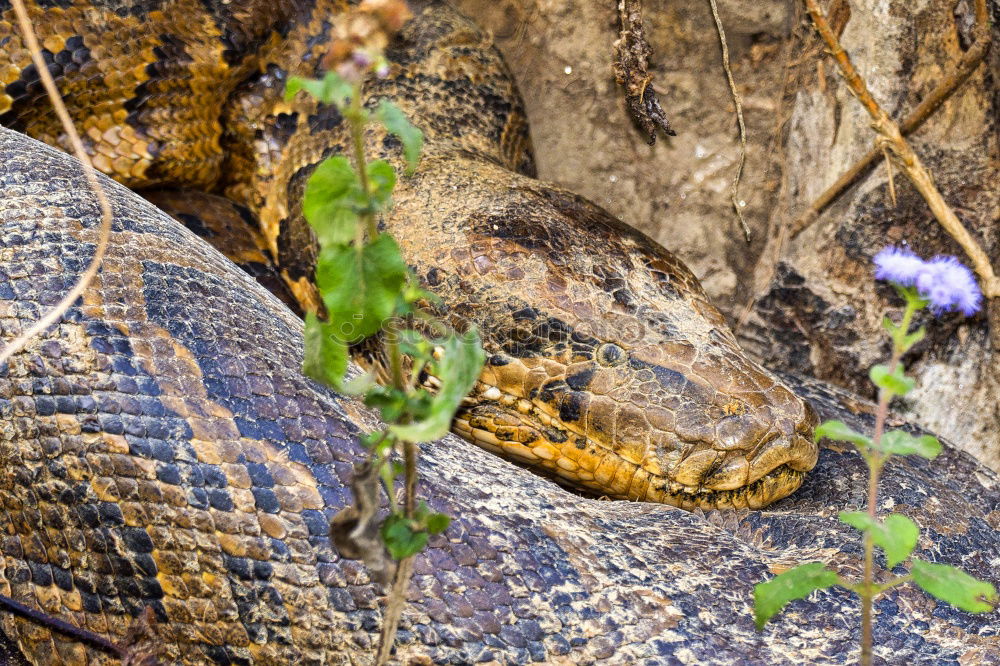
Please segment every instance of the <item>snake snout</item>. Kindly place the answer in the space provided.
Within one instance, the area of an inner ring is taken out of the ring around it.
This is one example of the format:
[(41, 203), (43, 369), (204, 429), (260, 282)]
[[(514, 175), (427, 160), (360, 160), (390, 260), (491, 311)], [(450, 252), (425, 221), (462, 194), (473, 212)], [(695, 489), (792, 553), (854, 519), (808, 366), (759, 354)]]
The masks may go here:
[(763, 505), (786, 495), (797, 487), (802, 475), (813, 468), (817, 462), (818, 449), (811, 436), (817, 420), (815, 413), (809, 405), (782, 387), (776, 387), (766, 401), (760, 402), (754, 407), (747, 401), (734, 398), (730, 404), (743, 406), (738, 409), (734, 408), (716, 421), (712, 446), (694, 451), (679, 464), (673, 476), (675, 480), (687, 486), (699, 487), (709, 491), (732, 491), (757, 484), (751, 505)]
[(771, 417), (764, 432), (750, 432), (743, 449), (747, 463), (747, 483), (752, 483), (782, 468), (801, 473), (807, 472), (815, 466), (818, 456), (818, 447), (811, 437), (818, 418), (810, 405), (782, 387), (778, 387), (777, 394), (764, 409)]

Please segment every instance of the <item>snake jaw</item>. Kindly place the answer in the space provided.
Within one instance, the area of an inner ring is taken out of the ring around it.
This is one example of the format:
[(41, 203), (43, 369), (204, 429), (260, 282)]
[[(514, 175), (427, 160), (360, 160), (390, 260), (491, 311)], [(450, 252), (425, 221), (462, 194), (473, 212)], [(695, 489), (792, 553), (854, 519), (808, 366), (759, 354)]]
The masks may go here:
[(684, 509), (738, 509), (742, 508), (759, 509), (787, 496), (798, 489), (805, 477), (806, 473), (792, 469), (786, 465), (782, 465), (748, 485), (729, 490), (712, 490), (701, 487), (692, 487), (680, 485), (670, 488), (674, 502), (669, 502)]
[[(743, 437), (719, 437), (714, 448), (705, 450), (705, 454), (715, 453), (720, 455), (711, 460), (711, 465), (688, 471), (687, 485), (707, 491), (721, 493), (748, 487), (748, 507), (757, 508), (782, 498), (797, 489), (806, 473), (814, 467), (818, 458), (818, 447), (812, 439), (812, 433), (818, 420), (815, 413), (810, 406), (782, 388), (774, 398), (773, 408), (764, 409), (764, 414), (785, 413), (785, 418), (749, 418), (750, 427), (743, 431)], [(716, 427), (717, 434), (726, 431), (725, 424), (730, 423), (723, 419)], [(679, 467), (686, 465), (692, 459), (688, 457)], [(761, 428), (753, 428), (761, 423), (768, 423)], [(755, 438), (755, 431), (764, 433)], [(792, 418), (787, 417), (789, 413), (796, 415)], [(718, 446), (726, 447), (720, 452)]]
[(453, 426), (456, 433), (483, 447), (551, 477), (564, 485), (612, 498), (665, 503), (688, 509), (761, 508), (794, 492), (816, 461), (816, 447), (804, 433), (810, 433), (815, 417), (799, 423), (795, 431), (784, 436), (773, 430), (749, 451), (724, 451), (706, 446), (704, 442), (686, 443), (670, 433), (644, 455), (636, 455), (637, 448), (613, 446), (575, 428), (548, 411), (549, 405), (517, 396), (481, 381), (473, 393), (473, 398), (457, 413)]

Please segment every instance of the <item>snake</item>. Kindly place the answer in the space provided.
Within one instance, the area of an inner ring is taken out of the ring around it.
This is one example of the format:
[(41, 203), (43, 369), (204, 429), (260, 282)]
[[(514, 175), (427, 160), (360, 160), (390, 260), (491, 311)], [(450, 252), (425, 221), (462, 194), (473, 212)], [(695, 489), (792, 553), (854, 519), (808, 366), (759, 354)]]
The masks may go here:
[[(427, 146), (420, 171), (397, 189), (385, 227), (399, 242), (406, 260), (445, 305), (439, 314), (460, 330), (477, 326), (489, 358), (468, 406), (455, 416), (454, 430), (488, 449), (600, 496), (676, 504), (688, 508), (761, 507), (792, 492), (815, 463), (817, 448), (810, 438), (815, 419), (805, 403), (746, 355), (689, 270), (669, 252), (578, 196), (533, 179), (533, 158), (520, 96), (490, 38), (445, 7), (428, 6), (387, 53), (394, 69), (367, 89), (369, 100), (392, 99), (425, 131)], [(203, 197), (186, 200), (183, 189), (216, 191), (245, 207), (296, 300), (309, 310), (319, 306), (312, 282), (317, 248), (301, 207), (303, 186), (321, 159), (344, 148), (348, 133), (337, 109), (307, 99), (284, 101), (284, 82), (292, 75), (318, 76), (334, 18), (343, 8), (337, 3), (283, 3), (287, 17), (264, 3), (241, 5), (245, 15), (231, 12), (224, 2), (213, 15), (178, 2), (135, 18), (120, 10), (94, 18), (89, 2), (35, 17), (66, 98), (73, 101), (95, 165), (137, 191), (173, 189), (172, 199), (153, 198), (180, 219), (197, 217), (206, 206)], [(10, 34), (6, 90), (9, 108), (0, 117), (6, 125), (57, 146), (62, 128), (28, 99), (43, 101), (28, 84), (36, 76)], [(371, 133), (368, 153), (399, 162), (399, 146), (383, 133)], [(606, 240), (601, 253), (575, 253), (597, 236)], [(99, 24), (115, 44), (103, 42), (92, 24)], [(92, 84), (104, 67), (103, 86)]]
[[(858, 421), (844, 397), (769, 373), (745, 356), (689, 271), (665, 250), (578, 196), (533, 179), (528, 136), (516, 90), (487, 36), (440, 4), (426, 4), (390, 51), (394, 72), (367, 92), (391, 97), (426, 130), (429, 148), (415, 177), (402, 183), (387, 224), (424, 281), (443, 297), (444, 317), (481, 328), (490, 357), (471, 405), (456, 418), (455, 432), (596, 495), (674, 504), (696, 513), (643, 502), (607, 503), (572, 495), (452, 437), (423, 453), (421, 492), (457, 520), (418, 560), (413, 586), (423, 592), (404, 617), (396, 656), (417, 663), (656, 661), (730, 662), (738, 656), (815, 661), (847, 655), (851, 631), (825, 637), (818, 649), (794, 638), (760, 638), (749, 629), (749, 584), (805, 555), (836, 561), (849, 542), (842, 530), (817, 528), (861, 473), (840, 451), (824, 448), (827, 464), (805, 478), (820, 454), (808, 435), (816, 416), (801, 395), (813, 390), (826, 412)], [(330, 515), (345, 504), (360, 433), (378, 425), (364, 409), (300, 376), (301, 324), (281, 301), (147, 201), (108, 180), (116, 214), (113, 240), (100, 276), (60, 324), (8, 363), (0, 390), (5, 594), (97, 633), (125, 640), (145, 608), (155, 616), (152, 644), (170, 663), (366, 663), (371, 655), (378, 614), (375, 588), (360, 565), (337, 555), (326, 534)], [(288, 74), (315, 66), (338, 4), (65, 2), (33, 4), (51, 69), (57, 69), (99, 166), (133, 190), (173, 189), (174, 216), (204, 217), (212, 192), (241, 202), (261, 226), (249, 254), (274, 259), (295, 301), (308, 305), (314, 248), (296, 204), (310, 169), (343, 142), (343, 128), (334, 110), (282, 95)], [(77, 169), (66, 157), (7, 129), (2, 134), (4, 225), (0, 281), (5, 339), (16, 334), (73, 281), (92, 252), (98, 216)], [(943, 478), (914, 461), (886, 483), (935, 529), (925, 549), (956, 556), (986, 579), (998, 539), (996, 478), (952, 451)], [(928, 638), (896, 648), (947, 657), (996, 655), (997, 631), (978, 617), (928, 612), (920, 628), (880, 615), (882, 632)], [(4, 124), (60, 146), (60, 131), (39, 107), (41, 94), (5, 12), (0, 43), (8, 60)], [(9, 615), (0, 620), (6, 638), (33, 663), (112, 663), (114, 658), (58, 631)], [(399, 161), (398, 144), (374, 131), (369, 151)], [(817, 605), (843, 614), (850, 602), (828, 594)], [(758, 511), (806, 483), (781, 511)], [(894, 590), (888, 598), (914, 605), (911, 593)], [(154, 61), (122, 67), (135, 53)], [(175, 210), (193, 200), (197, 216)]]

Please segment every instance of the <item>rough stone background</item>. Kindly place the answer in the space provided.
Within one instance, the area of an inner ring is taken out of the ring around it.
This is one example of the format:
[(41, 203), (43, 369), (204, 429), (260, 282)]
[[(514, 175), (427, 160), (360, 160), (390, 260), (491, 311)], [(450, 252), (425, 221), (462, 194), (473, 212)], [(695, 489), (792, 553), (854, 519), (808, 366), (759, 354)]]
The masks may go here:
[[(895, 174), (897, 204), (889, 201), (885, 164), (877, 166), (798, 237), (789, 240), (788, 228), (803, 209), (873, 144), (867, 114), (843, 85), (798, 0), (718, 0), (749, 133), (746, 170), (740, 190), (753, 241), (747, 244), (729, 204), (729, 189), (739, 154), (736, 122), (708, 0), (645, 0), (644, 9), (656, 86), (678, 137), (660, 137), (652, 147), (629, 120), (610, 68), (611, 49), (618, 33), (616, 0), (457, 0), (456, 6), (493, 32), (521, 86), (530, 118), (541, 177), (575, 189), (670, 248), (688, 263), (734, 326), (745, 347), (771, 366), (825, 378), (865, 395), (872, 395), (866, 368), (884, 358), (888, 348), (880, 326), (882, 315), (898, 306), (892, 290), (871, 280), (871, 257), (887, 243), (906, 244), (923, 256), (962, 251), (936, 224), (922, 199), (899, 172)], [(969, 46), (972, 0), (839, 0), (823, 3), (850, 9), (841, 40), (876, 97), (899, 120), (935, 86)], [(948, 201), (1000, 266), (996, 224), (1000, 214), (1000, 7), (991, 0), (994, 48), (968, 82), (910, 139)], [(932, 323), (929, 336), (906, 360), (921, 384), (899, 411), (949, 438), (1000, 471), (1000, 369), (989, 353), (985, 316), (966, 320), (954, 315)]]

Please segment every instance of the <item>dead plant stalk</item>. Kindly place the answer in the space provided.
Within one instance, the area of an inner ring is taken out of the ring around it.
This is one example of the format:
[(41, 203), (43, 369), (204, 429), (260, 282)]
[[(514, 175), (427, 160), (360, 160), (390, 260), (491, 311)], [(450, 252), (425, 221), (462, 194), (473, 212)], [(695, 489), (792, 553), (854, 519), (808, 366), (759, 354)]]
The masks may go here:
[[(981, 64), (992, 45), (985, 0), (975, 0), (975, 11), (976, 23), (972, 33), (973, 43), (962, 56), (952, 72), (941, 81), (900, 124), (900, 132), (906, 137), (917, 129), (952, 96)], [(793, 239), (818, 219), (819, 215), (878, 160), (884, 154), (879, 146), (874, 146), (824, 191), (792, 225), (790, 234)]]
[(92, 260), (75, 284), (60, 301), (29, 328), (0, 350), (0, 367), (35, 337), (57, 322), (61, 317), (84, 292), (98, 272), (109, 242), (112, 216), (110, 204), (98, 180), (93, 166), (64, 104), (43, 56), (29, 16), (22, 0), (12, 0), (24, 41), (30, 52), (32, 60), (75, 154), (82, 164), (89, 187), (95, 194), (99, 203), (101, 214), (97, 245)]

